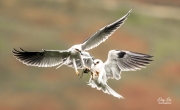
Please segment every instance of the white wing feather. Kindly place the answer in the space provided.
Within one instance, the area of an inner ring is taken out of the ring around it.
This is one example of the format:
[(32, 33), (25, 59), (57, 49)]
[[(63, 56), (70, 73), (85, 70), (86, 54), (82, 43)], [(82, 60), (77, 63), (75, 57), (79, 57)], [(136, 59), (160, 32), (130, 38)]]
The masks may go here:
[(121, 18), (114, 22), (102, 28), (93, 35), (86, 40), (84, 42), (81, 46), (82, 46), (82, 50), (89, 50), (93, 48), (98, 46), (98, 45), (106, 40), (110, 36), (122, 25), (129, 15), (132, 10), (132, 8), (128, 13)]
[(150, 61), (152, 61), (150, 58), (154, 57), (146, 54), (145, 54), (133, 52), (120, 50), (110, 50), (108, 54), (108, 58), (106, 62), (105, 63), (105, 67), (106, 73), (108, 78), (114, 78), (118, 80), (119, 79), (120, 79), (121, 70), (122, 71), (134, 71), (142, 69), (140, 68), (145, 68), (146, 66), (146, 65), (150, 64)]

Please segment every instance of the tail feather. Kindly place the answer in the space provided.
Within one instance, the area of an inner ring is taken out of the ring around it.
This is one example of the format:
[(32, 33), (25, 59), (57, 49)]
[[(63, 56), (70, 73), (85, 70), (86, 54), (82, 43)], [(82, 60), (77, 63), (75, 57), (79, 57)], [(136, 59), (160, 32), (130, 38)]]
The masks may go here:
[(106, 88), (109, 93), (110, 94), (114, 96), (115, 97), (120, 98), (118, 99), (123, 99), (125, 98), (116, 92), (106, 84)]
[(96, 81), (91, 81), (93, 82), (89, 82), (88, 85), (89, 85), (93, 88), (97, 88), (97, 90), (101, 90), (105, 93), (109, 94), (110, 95), (114, 95), (112, 96), (116, 97), (120, 99), (124, 99), (125, 98), (116, 92), (105, 83), (101, 83), (103, 82), (99, 83)]

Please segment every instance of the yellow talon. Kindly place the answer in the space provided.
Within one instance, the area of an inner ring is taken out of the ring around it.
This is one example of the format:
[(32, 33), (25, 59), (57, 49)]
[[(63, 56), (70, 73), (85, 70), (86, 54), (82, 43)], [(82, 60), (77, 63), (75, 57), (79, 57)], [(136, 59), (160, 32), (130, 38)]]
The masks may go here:
[(96, 76), (99, 76), (99, 72), (96, 71)]
[(92, 80), (94, 80), (93, 76), (93, 72), (91, 72)]
[(91, 69), (85, 66), (86, 69), (90, 70)]
[(76, 75), (79, 76), (80, 75), (78, 71), (76, 71)]

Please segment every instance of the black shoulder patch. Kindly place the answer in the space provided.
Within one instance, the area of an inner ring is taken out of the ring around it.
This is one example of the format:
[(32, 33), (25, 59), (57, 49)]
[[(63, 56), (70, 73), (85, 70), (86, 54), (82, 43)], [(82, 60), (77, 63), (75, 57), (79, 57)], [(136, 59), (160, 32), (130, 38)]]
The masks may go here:
[(123, 58), (126, 53), (124, 52), (119, 52), (118, 54), (118, 58)]

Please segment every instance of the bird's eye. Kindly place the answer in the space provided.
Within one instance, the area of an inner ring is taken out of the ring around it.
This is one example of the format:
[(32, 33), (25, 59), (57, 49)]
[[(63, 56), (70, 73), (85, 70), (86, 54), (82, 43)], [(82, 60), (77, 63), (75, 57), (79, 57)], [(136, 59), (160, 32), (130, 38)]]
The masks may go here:
[(78, 49), (75, 50), (81, 53), (82, 52)]
[(100, 63), (98, 62), (100, 61), (96, 62), (96, 64)]

